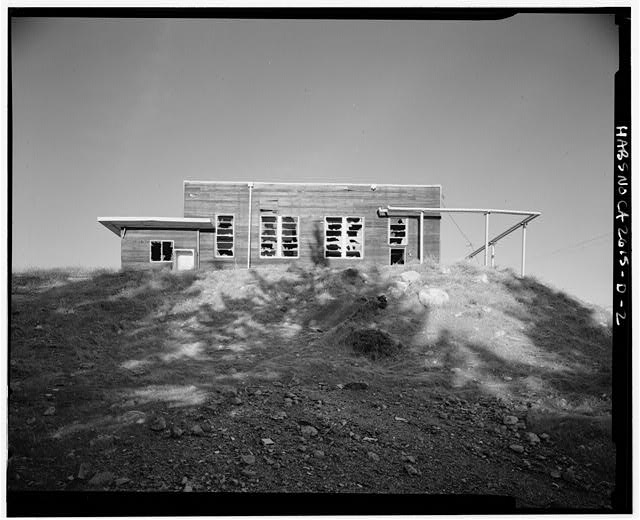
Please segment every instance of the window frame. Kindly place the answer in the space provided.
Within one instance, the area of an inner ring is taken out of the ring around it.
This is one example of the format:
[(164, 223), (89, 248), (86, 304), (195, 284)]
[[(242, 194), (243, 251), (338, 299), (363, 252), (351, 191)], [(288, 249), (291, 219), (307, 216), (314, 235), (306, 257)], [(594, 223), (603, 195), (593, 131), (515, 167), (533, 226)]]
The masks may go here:
[[(323, 253), (325, 259), (336, 260), (355, 260), (357, 261), (365, 259), (365, 216), (349, 215), (323, 215), (324, 230)], [(338, 257), (334, 256), (327, 256), (327, 237), (326, 233), (327, 229), (327, 218), (342, 218), (341, 243), (341, 256)], [(360, 219), (362, 225), (361, 242), (361, 256), (346, 256), (346, 241), (348, 238), (346, 225), (349, 218), (356, 218)]]
[[(168, 263), (173, 262), (175, 246), (175, 241), (167, 239), (168, 240), (162, 239), (149, 239), (149, 263)], [(151, 244), (154, 242), (160, 242), (160, 249), (162, 259), (162, 248), (164, 247), (161, 245), (165, 242), (171, 242), (171, 259), (167, 260), (152, 260), (152, 251)]]
[[(261, 214), (259, 224), (259, 259), (300, 259), (300, 216), (288, 215), (266, 214)], [(295, 236), (297, 243), (296, 252), (296, 256), (287, 256), (283, 255), (282, 240), (282, 218), (290, 218), (295, 219), (296, 225), (296, 232)], [(275, 248), (276, 254), (272, 256), (264, 255), (262, 249), (263, 227), (263, 218), (276, 218), (276, 233), (275, 238), (276, 250)]]
[[(235, 224), (236, 220), (235, 217), (235, 213), (217, 213), (214, 215), (215, 219), (215, 226), (214, 249), (214, 257), (221, 259), (228, 259), (235, 258), (235, 234), (236, 228)], [(232, 232), (231, 236), (232, 238), (231, 255), (218, 255), (218, 241), (219, 217), (232, 217)]]
[[(409, 223), (407, 217), (388, 217), (388, 245), (393, 248), (406, 248), (408, 245)], [(390, 242), (392, 238), (391, 233), (391, 227), (393, 219), (402, 219), (404, 226), (405, 233), (400, 244)]]

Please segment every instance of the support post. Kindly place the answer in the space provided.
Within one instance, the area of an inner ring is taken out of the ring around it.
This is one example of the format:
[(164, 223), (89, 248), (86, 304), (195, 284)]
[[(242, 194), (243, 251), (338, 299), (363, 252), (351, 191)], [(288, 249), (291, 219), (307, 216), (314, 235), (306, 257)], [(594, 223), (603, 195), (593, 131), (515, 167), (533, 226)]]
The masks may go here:
[(423, 235), (423, 231), (424, 221), (423, 223), (424, 216), (424, 212), (420, 211), (419, 229), (420, 239), (419, 248), (420, 264), (423, 264), (424, 260), (424, 252)]
[(491, 267), (494, 268), (495, 268), (495, 244), (491, 244)]
[(488, 264), (488, 256), (489, 254), (488, 249), (489, 243), (488, 245), (489, 239), (489, 217), (490, 213), (486, 211), (485, 216), (485, 235), (484, 264), (485, 268)]
[(247, 259), (247, 269), (251, 268), (251, 243), (252, 221), (252, 190), (254, 186), (253, 181), (248, 183), (249, 193), (248, 221)]
[(196, 261), (196, 269), (199, 270), (200, 268), (200, 229), (196, 229), (196, 256), (197, 254)]
[(522, 249), (521, 270), (521, 277), (524, 278), (525, 274), (525, 265), (526, 243), (526, 234), (527, 224), (523, 224), (522, 228), (523, 232), (522, 237)]

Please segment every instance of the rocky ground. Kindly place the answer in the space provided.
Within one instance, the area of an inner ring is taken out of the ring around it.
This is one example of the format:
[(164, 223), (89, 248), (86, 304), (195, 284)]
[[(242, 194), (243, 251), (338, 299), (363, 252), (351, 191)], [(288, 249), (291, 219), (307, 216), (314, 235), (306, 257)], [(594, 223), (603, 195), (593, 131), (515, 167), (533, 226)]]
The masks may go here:
[[(43, 280), (14, 279), (11, 324), (8, 487), (10, 491), (115, 491), (331, 493), (507, 495), (515, 498), (517, 507), (608, 509), (615, 471), (609, 416), (601, 385), (579, 399), (549, 375), (552, 385), (533, 388), (532, 373), (542, 380), (543, 355), (536, 354), (537, 372), (509, 359), (498, 365), (490, 357), (473, 365), (474, 356), (461, 357), (463, 345), (431, 334), (429, 327), (466, 312), (465, 327), (486, 318), (486, 302), (473, 293), (474, 302), (456, 300), (456, 287), (438, 279), (437, 289), (447, 293), (447, 301), (425, 303), (418, 287), (414, 293), (413, 310), (432, 308), (427, 326), (424, 314), (414, 314), (411, 323), (403, 323), (401, 300), (410, 298), (411, 281), (394, 271), (381, 282), (356, 284), (348, 272), (346, 290), (336, 282), (336, 275), (323, 271), (312, 278), (284, 280), (236, 281), (242, 287), (252, 287), (238, 304), (237, 287), (217, 281), (214, 295), (210, 279), (107, 274), (102, 278), (45, 285)], [(366, 329), (379, 331), (381, 357), (350, 351), (344, 343), (371, 320), (386, 326)], [(515, 334), (503, 320), (498, 338)], [(183, 295), (169, 307), (163, 294)], [(269, 294), (269, 306), (261, 307), (260, 294)], [(386, 337), (399, 349), (384, 351)], [(606, 365), (606, 360), (590, 359), (591, 365)], [(137, 292), (141, 283), (147, 284), (147, 292)], [(96, 294), (95, 283), (107, 285)]]

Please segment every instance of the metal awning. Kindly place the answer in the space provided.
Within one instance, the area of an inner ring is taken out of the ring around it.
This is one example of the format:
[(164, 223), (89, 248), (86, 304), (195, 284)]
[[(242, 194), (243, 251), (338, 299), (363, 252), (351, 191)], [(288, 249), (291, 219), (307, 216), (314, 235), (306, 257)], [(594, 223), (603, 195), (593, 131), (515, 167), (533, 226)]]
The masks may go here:
[(211, 218), (186, 218), (164, 217), (98, 217), (97, 221), (115, 234), (121, 236), (122, 229), (132, 228), (143, 229), (174, 229), (197, 230), (206, 229), (213, 230), (215, 226)]

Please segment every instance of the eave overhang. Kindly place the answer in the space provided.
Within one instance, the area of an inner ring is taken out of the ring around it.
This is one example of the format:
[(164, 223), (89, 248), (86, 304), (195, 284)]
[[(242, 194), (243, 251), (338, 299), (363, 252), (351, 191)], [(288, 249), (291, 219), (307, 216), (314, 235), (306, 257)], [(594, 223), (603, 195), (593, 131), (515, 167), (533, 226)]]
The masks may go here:
[(115, 234), (121, 236), (122, 229), (172, 229), (195, 230), (213, 230), (215, 227), (211, 218), (184, 218), (162, 217), (98, 217), (97, 221)]

